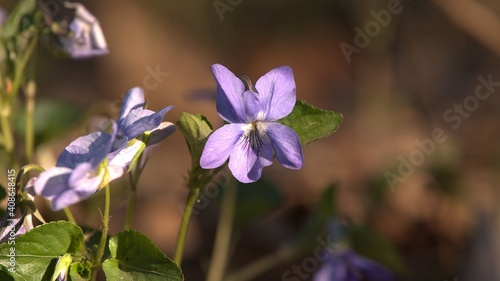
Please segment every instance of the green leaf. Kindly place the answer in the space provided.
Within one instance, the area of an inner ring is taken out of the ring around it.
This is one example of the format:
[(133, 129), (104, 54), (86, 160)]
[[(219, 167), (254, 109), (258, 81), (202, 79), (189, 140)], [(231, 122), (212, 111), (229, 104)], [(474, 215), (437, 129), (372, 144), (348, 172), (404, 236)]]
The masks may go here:
[(13, 37), (20, 32), (23, 20), (26, 20), (26, 17), (32, 17), (33, 13), (37, 10), (37, 0), (21, 0), (14, 9), (9, 16), (5, 23), (3, 24), (2, 29), (3, 34), (1, 35), (5, 38)]
[(182, 272), (172, 260), (167, 257), (145, 236), (139, 232), (132, 230), (126, 230), (115, 235), (110, 239), (109, 246), (112, 258), (107, 260), (103, 264), (103, 269), (108, 280), (133, 280), (137, 281), (162, 280), (184, 280)]
[[(36, 104), (34, 115), (34, 125), (36, 146), (46, 142), (59, 136), (64, 133), (67, 133), (70, 128), (76, 124), (78, 120), (82, 117), (84, 112), (80, 107), (64, 102), (52, 100), (42, 100)], [(20, 111), (15, 117), (15, 125), (16, 133), (24, 136), (25, 132), (26, 118), (25, 111)]]
[(303, 145), (328, 136), (337, 130), (343, 119), (342, 114), (333, 111), (325, 110), (314, 107), (299, 100), (297, 100), (293, 111), (286, 117), (277, 121), (282, 124), (292, 128), (298, 135), (302, 144)]
[(7, 268), (11, 268), (10, 259), (11, 253), (15, 253), (15, 271), (22, 279), (35, 281), (44, 280), (49, 280), (53, 273), (58, 257), (62, 256), (67, 253), (74, 254), (82, 247), (84, 238), (82, 230), (74, 224), (66, 221), (53, 222), (42, 225), (35, 228), (23, 235), (18, 237), (14, 240), (15, 244), (10, 245), (7, 243), (0, 245), (0, 265)]

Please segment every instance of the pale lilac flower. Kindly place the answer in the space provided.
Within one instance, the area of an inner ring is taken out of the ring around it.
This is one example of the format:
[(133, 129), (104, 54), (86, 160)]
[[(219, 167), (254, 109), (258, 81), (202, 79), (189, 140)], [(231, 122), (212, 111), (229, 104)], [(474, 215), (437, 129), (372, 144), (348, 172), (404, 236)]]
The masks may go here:
[(141, 88), (136, 87), (131, 89), (126, 93), (117, 123), (118, 125), (118, 130), (116, 138), (113, 144), (112, 149), (108, 155), (109, 166), (119, 166), (125, 169), (130, 165), (137, 153), (141, 153), (145, 147), (143, 143), (134, 140), (147, 132), (149, 138), (145, 145), (150, 146), (159, 142), (171, 134), (175, 131), (175, 126), (170, 122), (162, 122), (165, 114), (173, 108), (173, 106), (166, 107), (157, 112), (152, 111), (144, 108), (145, 104), (144, 94)]
[(296, 101), (296, 91), (293, 73), (290, 67), (286, 66), (275, 68), (260, 78), (254, 86), (246, 85), (227, 68), (219, 64), (214, 64), (211, 69), (217, 84), (216, 108), (219, 114), (224, 120), (230, 123), (217, 130), (209, 137), (202, 154), (200, 161), (201, 168), (212, 169), (222, 166), (229, 159), (229, 167), (235, 178), (244, 183), (254, 182), (259, 179), (263, 168), (272, 164), (274, 152), (278, 160), (284, 167), (292, 169), (300, 169), (303, 163), (302, 148), (297, 134), (290, 128), (275, 121), (291, 114)]
[(8, 13), (1, 7), (0, 8), (0, 30), (1, 28), (1, 27), (8, 17)]
[[(155, 144), (175, 131), (175, 126), (169, 122), (162, 122), (163, 117), (173, 106), (167, 107), (157, 112), (145, 109), (144, 94), (140, 88), (133, 88), (126, 94), (117, 123), (112, 122), (113, 126), (112, 133), (96, 132), (78, 138), (65, 148), (58, 158), (56, 166), (40, 174), (35, 184), (36, 193), (52, 201), (52, 210), (58, 210), (79, 202), (89, 197), (110, 182), (122, 176), (138, 154), (143, 153), (146, 146)], [(144, 142), (138, 138), (147, 132), (149, 140)]]
[(75, 16), (69, 27), (72, 35), (68, 38), (62, 38), (63, 45), (64, 47), (72, 58), (84, 58), (103, 55), (108, 53), (107, 44), (101, 28), (98, 21), (85, 7), (85, 6), (79, 3), (73, 3), (65, 2), (65, 6), (69, 8), (75, 9)]
[(42, 172), (36, 180), (34, 187), (36, 193), (51, 201), (51, 206), (53, 210), (59, 210), (81, 201), (89, 197), (109, 182), (105, 177), (110, 174), (107, 167), (102, 167), (101, 164), (110, 151), (116, 135), (116, 125), (114, 125), (113, 133), (111, 135), (104, 132), (95, 132), (85, 136), (80, 137), (67, 146), (58, 159), (57, 166)]
[(333, 281), (331, 280), (340, 281), (395, 281), (396, 279), (395, 275), (385, 267), (369, 259), (363, 257), (350, 250), (341, 250), (331, 254), (327, 260), (316, 273), (313, 280), (316, 281)]
[(40, 3), (44, 13), (45, 19), (53, 35), (44, 38), (48, 44), (49, 50), (57, 54), (77, 59), (86, 58), (103, 55), (109, 53), (106, 41), (103, 32), (97, 19), (87, 10), (83, 4), (72, 2), (65, 2), (61, 5), (58, 5), (56, 10), (49, 9), (53, 6)]
[(117, 121), (118, 126), (117, 143), (113, 146), (118, 147), (132, 139), (136, 138), (145, 132), (152, 132), (154, 136), (154, 143), (148, 143), (151, 145), (160, 141), (175, 131), (175, 126), (169, 122), (162, 122), (164, 115), (174, 107), (172, 106), (166, 107), (157, 112), (145, 109), (145, 100), (143, 90), (135, 86), (126, 93), (123, 104), (121, 108), (119, 117)]

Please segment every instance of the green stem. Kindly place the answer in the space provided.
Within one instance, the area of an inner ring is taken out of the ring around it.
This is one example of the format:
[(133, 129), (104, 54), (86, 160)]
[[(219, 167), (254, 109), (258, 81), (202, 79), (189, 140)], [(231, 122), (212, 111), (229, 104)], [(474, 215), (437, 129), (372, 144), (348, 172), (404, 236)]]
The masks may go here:
[(97, 251), (95, 255), (94, 263), (93, 265), (92, 280), (96, 280), (97, 275), (97, 271), (102, 265), (102, 260), (107, 240), (108, 230), (109, 224), (110, 202), (111, 201), (110, 196), (111, 198), (109, 183), (104, 187), (105, 195), (105, 199), (104, 212), (102, 218), (102, 233), (99, 245)]
[(25, 139), (25, 143), (26, 163), (30, 163), (32, 160), (34, 148), (34, 117), (35, 103), (36, 87), (35, 82), (32, 80), (27, 83), (25, 92), (26, 98), (26, 124)]
[(31, 41), (26, 51), (23, 56), (20, 60), (18, 65), (16, 65), (16, 69), (14, 73), (13, 82), (11, 90), (9, 94), (10, 101), (7, 103), (12, 104), (12, 102), (15, 98), (23, 81), (23, 76), (27, 65), (37, 45), (38, 39), (38, 35), (36, 35)]
[[(142, 151), (141, 152), (137, 159), (132, 162), (130, 169), (134, 168), (133, 174), (129, 172), (129, 177), (131, 186), (131, 190), (128, 203), (125, 220), (124, 226), (124, 230), (128, 230), (131, 228), (133, 215), (134, 215), (137, 195), (137, 188), (139, 179), (146, 164), (147, 160), (142, 163), (144, 155)], [(150, 138), (150, 132), (145, 132), (142, 137), (142, 141), (144, 145), (143, 150), (147, 145)]]
[(182, 260), (185, 241), (190, 220), (193, 209), (196, 202), (200, 193), (200, 188), (199, 187), (195, 188), (191, 188), (189, 192), (186, 204), (186, 207), (184, 211), (178, 236), (176, 245), (176, 249), (174, 255), (174, 261), (180, 268), (181, 266)]
[(228, 275), (225, 279), (219, 279), (226, 281), (242, 281), (253, 280), (257, 277), (273, 268), (282, 264), (289, 261), (295, 257), (293, 252), (286, 248), (282, 248), (282, 249), (276, 252), (272, 253), (257, 260), (244, 267), (244, 268)]
[(136, 196), (136, 190), (134, 187), (131, 191), (128, 204), (126, 213), (126, 217), (124, 226), (123, 230), (128, 230), (131, 228), (132, 220), (133, 215), (135, 210)]
[(69, 208), (70, 207), (67, 207), (63, 209), (64, 212), (69, 222), (70, 221), (72, 223), (77, 225), (77, 223), (74, 216)]
[(0, 119), (1, 125), (3, 138), (3, 142), (6, 153), (7, 152), (9, 159), (9, 164), (13, 169), (17, 169), (17, 167), (14, 167), (15, 162), (14, 145), (14, 139), (12, 130), (10, 122), (10, 108), (5, 107), (1, 109), (0, 115), (1, 121)]
[(131, 228), (133, 215), (135, 211), (136, 200), (137, 196), (137, 187), (140, 175), (141, 175), (142, 171), (141, 164), (143, 155), (141, 154), (138, 159), (133, 174), (130, 173), (130, 181), (131, 189), (127, 208), (124, 226), (124, 230), (128, 230)]
[(235, 209), (236, 203), (237, 187), (233, 184), (229, 184), (224, 191), (221, 204), (220, 217), (216, 232), (215, 243), (210, 262), (207, 281), (218, 281), (223, 280), (228, 261), (229, 255), (230, 245), (233, 227)]

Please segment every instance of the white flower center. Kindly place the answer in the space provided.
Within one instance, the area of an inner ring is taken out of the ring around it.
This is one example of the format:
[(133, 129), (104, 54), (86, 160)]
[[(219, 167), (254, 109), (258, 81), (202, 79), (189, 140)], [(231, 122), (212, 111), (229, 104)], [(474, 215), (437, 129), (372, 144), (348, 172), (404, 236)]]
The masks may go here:
[(268, 137), (266, 133), (267, 129), (267, 125), (265, 123), (257, 121), (254, 121), (244, 126), (244, 132), (242, 138), (249, 144), (251, 148), (256, 149), (262, 147), (263, 143), (268, 141)]

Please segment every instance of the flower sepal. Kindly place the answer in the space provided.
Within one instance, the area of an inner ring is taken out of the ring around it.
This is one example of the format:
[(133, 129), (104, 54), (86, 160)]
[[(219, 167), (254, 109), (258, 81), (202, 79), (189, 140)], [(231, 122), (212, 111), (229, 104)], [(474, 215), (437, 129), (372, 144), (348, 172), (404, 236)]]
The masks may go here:
[(67, 253), (60, 257), (59, 257), (53, 274), (51, 280), (52, 281), (65, 281), (67, 280), (68, 272), (70, 266), (73, 260), (71, 254)]
[(140, 139), (134, 139), (130, 140), (127, 144), (128, 147), (133, 147), (134, 149), (135, 153), (128, 167), (127, 173), (128, 172), (130, 172), (136, 165), (148, 144), (150, 135), (151, 132), (147, 132), (143, 133), (143, 137)]
[(205, 186), (220, 169), (221, 168), (211, 169), (203, 169), (200, 165), (200, 159), (206, 142), (212, 131), (212, 126), (205, 116), (197, 114), (198, 115), (183, 112), (176, 123), (176, 125), (184, 136), (187, 145), (190, 153), (192, 162), (191, 167), (188, 173), (188, 180), (187, 184), (190, 189)]
[(102, 179), (100, 185), (99, 183), (97, 191), (105, 187), (110, 184), (111, 178), (110, 173), (108, 165), (109, 162), (107, 158), (105, 158), (98, 166), (96, 169), (96, 177), (98, 177)]

